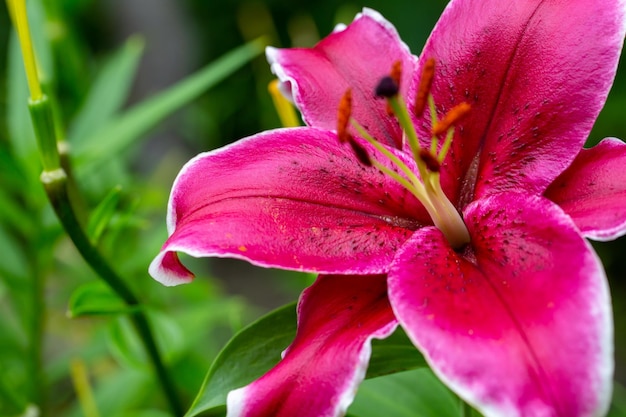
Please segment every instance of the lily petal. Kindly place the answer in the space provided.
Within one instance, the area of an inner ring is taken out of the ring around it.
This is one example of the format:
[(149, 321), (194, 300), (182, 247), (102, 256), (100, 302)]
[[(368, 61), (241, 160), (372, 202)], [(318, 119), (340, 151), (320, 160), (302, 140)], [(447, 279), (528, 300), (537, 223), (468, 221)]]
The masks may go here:
[(465, 218), (472, 240), (471, 247), (461, 254), (450, 248), (442, 234), (432, 226), (417, 231), (398, 253), (389, 273), (389, 297), (399, 322), (442, 380), (486, 416), (602, 416), (609, 404), (613, 366), (611, 304), (606, 280), (601, 264), (589, 245), (581, 236), (569, 217), (547, 199), (519, 194), (499, 194), (473, 203), (466, 208)]
[[(572, 0), (568, 2), (540, 0), (453, 0), (448, 5), (421, 54), (420, 68), (427, 58), (435, 58), (438, 63), (432, 92), (441, 115), (457, 104), (467, 101), (472, 107), (471, 112), (461, 123), (444, 167), (444, 188), (460, 199), (462, 206), (479, 197), (506, 190), (524, 189), (531, 193), (541, 193), (573, 161), (586, 139), (612, 85), (626, 30), (626, 2), (622, 0)], [(424, 127), (430, 128), (429, 119), (425, 119)]]
[(626, 144), (619, 139), (609, 138), (602, 141), (595, 147), (582, 150), (569, 168), (557, 178), (546, 191), (545, 196), (558, 204), (566, 213), (570, 215), (578, 227), (585, 236), (596, 240), (605, 241), (611, 240), (626, 234), (626, 170)]
[(375, 88), (381, 78), (390, 73), (393, 63), (399, 60), (402, 64), (401, 92), (406, 95), (415, 69), (417, 58), (411, 54), (408, 47), (401, 41), (395, 28), (377, 12), (366, 8), (350, 25), (327, 36), (313, 48), (267, 49), (267, 57), (273, 72), (281, 80), (283, 90), (292, 98), (302, 113), (305, 122), (309, 125), (330, 130), (336, 129), (338, 105), (342, 96), (348, 88), (352, 88), (353, 104), (352, 116), (362, 125), (368, 128), (369, 133), (380, 141), (395, 147), (400, 147), (402, 135), (397, 122), (387, 115), (385, 102), (376, 98), (374, 94)]
[(364, 377), (371, 353), (371, 338), (385, 338), (393, 332), (397, 325), (387, 298), (386, 276), (373, 276), (320, 276), (314, 284), (303, 293), (298, 306), (298, 332), (292, 345), (286, 350), (282, 361), (264, 376), (247, 386), (229, 393), (227, 400), (228, 417), (334, 417), (343, 416), (354, 397), (358, 386)]
[[(396, 250), (421, 223), (418, 219), (428, 222), (428, 215), (420, 204), (407, 190), (379, 171), (359, 163), (350, 147), (339, 143), (335, 133), (311, 128), (295, 128), (265, 132), (212, 152), (201, 154), (186, 164), (175, 181), (170, 198), (167, 223), (170, 236), (149, 268), (151, 276), (168, 286), (190, 281), (193, 276), (179, 261), (174, 252), (179, 251), (195, 257), (214, 256), (240, 258), (262, 266), (330, 273), (353, 274), (374, 274), (386, 272)], [(378, 156), (375, 150), (369, 148), (371, 155)], [(398, 158), (407, 158), (398, 150)]]

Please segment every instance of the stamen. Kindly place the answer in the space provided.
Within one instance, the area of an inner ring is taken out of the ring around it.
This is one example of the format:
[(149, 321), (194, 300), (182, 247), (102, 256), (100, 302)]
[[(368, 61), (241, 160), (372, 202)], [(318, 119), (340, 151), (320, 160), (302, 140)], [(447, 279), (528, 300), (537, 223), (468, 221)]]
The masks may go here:
[(445, 115), (442, 120), (438, 121), (432, 128), (432, 135), (439, 135), (445, 132), (452, 126), (460, 121), (464, 117), (469, 113), (471, 107), (467, 102), (462, 102), (454, 107), (449, 111)]
[[(432, 94), (428, 94), (428, 101), (429, 109), (431, 117), (431, 126), (434, 126), (438, 121), (436, 106), (433, 95)], [(437, 136), (432, 136), (435, 137)]]
[(350, 135), (348, 141), (358, 160), (364, 165), (370, 167), (372, 166), (372, 161), (366, 149), (360, 144)]
[(436, 157), (427, 149), (421, 149), (419, 153), (419, 157), (426, 166), (429, 171), (433, 173), (439, 172), (441, 167), (440, 163)]
[(398, 87), (401, 85), (402, 67), (402, 62), (398, 60), (392, 65), (390, 76), (394, 82), (395, 82)]
[(361, 164), (368, 166), (372, 166), (372, 162), (366, 149), (354, 139), (348, 130), (348, 125), (351, 119), (352, 100), (351, 89), (348, 89), (341, 98), (338, 109), (337, 122), (337, 133), (340, 143), (349, 143), (355, 155)]
[(376, 87), (375, 91), (376, 97), (387, 98), (391, 98), (397, 96), (399, 91), (399, 86), (394, 79), (390, 76), (386, 76), (381, 79)]
[(406, 105), (402, 99), (400, 95), (387, 98), (387, 103), (392, 109), (399, 123), (403, 130), (411, 150), (419, 172), (423, 180), (428, 174), (426, 167), (419, 157), (419, 154), (421, 149), (416, 131)]
[(338, 109), (337, 122), (337, 134), (340, 142), (343, 143), (351, 141), (352, 137), (348, 131), (348, 124), (350, 120), (352, 105), (352, 100), (351, 89), (348, 89), (341, 98)]
[[(423, 205), (429, 214), (434, 224), (444, 235), (453, 248), (458, 249), (470, 241), (470, 237), (461, 215), (442, 190), (440, 180), (440, 171), (446, 154), (450, 148), (454, 133), (454, 125), (470, 111), (470, 105), (464, 102), (454, 107), (439, 122), (433, 96), (429, 93), (433, 82), (434, 66), (434, 59), (426, 63), (420, 85), (419, 98), (422, 114), (426, 105), (430, 106), (433, 136), (430, 146), (423, 148), (420, 144), (413, 118), (399, 92), (399, 85), (401, 74), (400, 62), (394, 63), (391, 74), (380, 79), (375, 91), (376, 96), (386, 98), (386, 104), (398, 122), (407, 141), (417, 168), (416, 172), (368, 133), (366, 129), (351, 117), (351, 94), (348, 90), (340, 102), (338, 117), (338, 134), (341, 141), (349, 143), (360, 162), (368, 166), (372, 166), (393, 179), (414, 195)], [(391, 163), (392, 167), (380, 163), (375, 155), (371, 155), (348, 131), (348, 122), (354, 128), (355, 134), (367, 141), (372, 147)], [(446, 132), (446, 137), (438, 153), (439, 139), (437, 135)]]
[[(394, 62), (389, 76), (395, 83), (399, 92), (400, 85), (401, 81), (402, 65), (400, 60)], [(387, 104), (386, 111), (389, 117), (394, 117), (394, 110), (388, 102)], [(395, 95), (398, 93), (394, 94)]]
[[(417, 198), (421, 200), (421, 195), (424, 195), (424, 188), (413, 171), (389, 150), (370, 135), (363, 126), (361, 126), (356, 120), (351, 119), (352, 126), (358, 131), (359, 135), (371, 144), (374, 148), (380, 152), (400, 170), (409, 180), (412, 185), (409, 189), (413, 192), (413, 190), (418, 190), (414, 193)], [(374, 158), (373, 160), (373, 165), (384, 171), (397, 180), (397, 177), (402, 177), (378, 163)], [(406, 187), (404, 182), (399, 181), (402, 185)]]
[(442, 146), (437, 159), (438, 159), (439, 163), (442, 163), (450, 148), (454, 134), (454, 128), (450, 128), (447, 133), (445, 140)]
[(426, 106), (434, 77), (435, 65), (435, 59), (431, 57), (426, 62), (423, 69), (420, 81), (420, 83), (416, 99), (414, 110), (416, 116), (419, 117), (422, 115)]

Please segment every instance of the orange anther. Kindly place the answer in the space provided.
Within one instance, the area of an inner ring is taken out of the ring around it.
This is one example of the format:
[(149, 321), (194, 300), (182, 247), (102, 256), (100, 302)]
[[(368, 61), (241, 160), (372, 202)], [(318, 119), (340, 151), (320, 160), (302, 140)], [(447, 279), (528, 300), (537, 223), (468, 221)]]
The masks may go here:
[(398, 60), (393, 63), (390, 75), (391, 79), (395, 82), (398, 87), (401, 85), (402, 67), (402, 62)]
[(348, 89), (341, 98), (338, 109), (337, 122), (337, 134), (340, 142), (344, 143), (350, 140), (351, 136), (348, 130), (348, 125), (351, 117), (352, 101), (351, 91), (352, 90)]
[(416, 116), (421, 116), (426, 106), (428, 98), (432, 85), (434, 77), (435, 65), (435, 59), (431, 57), (425, 62), (422, 72), (419, 87), (416, 98), (415, 106), (414, 108)]
[(360, 144), (351, 136), (349, 138), (349, 143), (353, 151), (359, 162), (366, 166), (372, 166), (372, 162), (368, 153), (366, 149)]
[(432, 135), (439, 135), (446, 132), (449, 128), (460, 121), (464, 117), (468, 114), (472, 107), (466, 102), (462, 102), (454, 107), (446, 113), (442, 120), (438, 121), (432, 128)]

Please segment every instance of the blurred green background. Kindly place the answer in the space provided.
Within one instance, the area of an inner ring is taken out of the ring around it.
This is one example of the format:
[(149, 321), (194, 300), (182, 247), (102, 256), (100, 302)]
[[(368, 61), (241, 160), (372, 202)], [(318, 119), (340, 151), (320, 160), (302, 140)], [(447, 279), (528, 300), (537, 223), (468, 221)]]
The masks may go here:
[[(81, 294), (100, 292), (95, 274), (86, 266), (60, 228), (38, 182), (40, 168), (26, 111), (27, 92), (6, 8), (0, 6), (0, 253), (4, 254), (0, 270), (0, 415), (21, 415), (29, 403), (40, 400), (48, 404), (49, 415), (78, 416), (84, 413), (75, 395), (85, 368), (101, 416), (164, 416), (166, 408), (127, 321), (123, 316), (78, 310)], [(166, 237), (165, 213), (169, 189), (179, 169), (190, 157), (254, 133), (280, 126), (266, 89), (272, 76), (262, 54), (130, 144), (111, 150), (99, 162), (76, 160), (76, 175), (83, 206), (92, 210), (108, 197), (115, 207), (98, 239), (98, 245), (144, 299), (186, 404), (194, 398), (213, 358), (232, 334), (260, 313), (293, 300), (311, 280), (309, 276), (259, 269), (234, 260), (187, 260), (200, 275), (192, 285), (165, 289), (148, 277), (146, 268)], [(414, 53), (418, 53), (447, 2), (440, 0), (419, 1), (393, 0), (358, 2), (315, 1), (137, 0), (31, 0), (30, 5), (32, 31), (49, 40), (49, 47), (38, 49), (39, 65), (58, 93), (59, 105), (72, 148), (81, 149), (81, 141), (102, 129), (110, 119), (191, 74), (235, 48), (264, 34), (273, 46), (311, 46), (340, 22), (348, 23), (363, 6), (375, 8), (391, 21)], [(616, 334), (617, 380), (626, 383), (626, 238), (612, 243), (593, 243), (605, 265), (613, 294)], [(608, 136), (626, 138), (626, 64), (623, 57), (615, 85), (589, 139), (589, 146)], [(117, 87), (108, 92), (97, 80), (116, 78)], [(89, 106), (89, 98), (100, 88), (101, 106)], [(99, 135), (105, 150), (110, 137)], [(43, 351), (38, 351), (36, 340), (43, 341)], [(41, 368), (34, 360), (43, 357)]]

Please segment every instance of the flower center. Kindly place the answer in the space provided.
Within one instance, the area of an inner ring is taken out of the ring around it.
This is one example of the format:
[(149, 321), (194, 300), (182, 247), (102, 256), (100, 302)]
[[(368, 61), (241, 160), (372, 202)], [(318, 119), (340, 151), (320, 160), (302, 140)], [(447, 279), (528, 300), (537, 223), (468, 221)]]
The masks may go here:
[[(412, 193), (425, 207), (435, 226), (439, 228), (453, 248), (459, 249), (470, 242), (469, 234), (461, 216), (442, 190), (440, 180), (440, 168), (450, 147), (454, 134), (454, 125), (470, 111), (470, 104), (462, 103), (454, 107), (440, 120), (437, 115), (434, 99), (430, 91), (434, 75), (435, 63), (433, 58), (425, 63), (413, 111), (416, 116), (420, 117), (428, 106), (431, 117), (431, 143), (429, 149), (421, 147), (417, 133), (408, 109), (399, 93), (399, 83), (401, 70), (399, 62), (395, 63), (390, 74), (382, 78), (376, 88), (376, 95), (386, 99), (388, 113), (397, 119), (402, 129), (403, 136), (407, 141), (418, 170), (417, 174), (376, 139), (371, 136), (364, 127), (351, 117), (351, 90), (346, 91), (339, 104), (337, 127), (338, 137), (341, 142), (350, 144), (360, 162), (368, 166), (373, 166), (392, 178)], [(364, 147), (357, 142), (349, 132), (349, 126), (353, 127), (359, 135), (373, 146), (398, 169), (399, 173), (387, 167), (368, 154)], [(440, 138), (443, 142), (438, 151)]]

